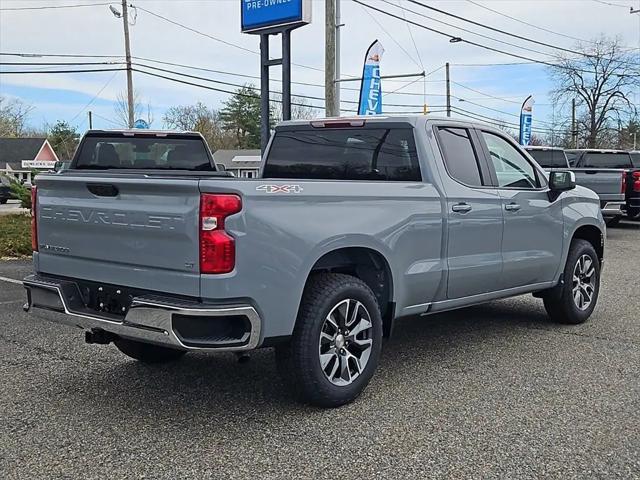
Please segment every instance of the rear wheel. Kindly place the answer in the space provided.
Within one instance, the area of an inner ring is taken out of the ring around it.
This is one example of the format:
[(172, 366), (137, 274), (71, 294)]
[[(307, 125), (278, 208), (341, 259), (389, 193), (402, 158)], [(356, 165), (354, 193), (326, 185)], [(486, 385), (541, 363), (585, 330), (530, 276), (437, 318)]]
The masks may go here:
[(636, 220), (640, 219), (640, 207), (631, 207), (627, 209), (627, 217), (630, 219)]
[(290, 343), (276, 348), (276, 359), (281, 376), (301, 401), (323, 407), (336, 407), (349, 403), (359, 396), (369, 382), (377, 366), (381, 352), (382, 322), (379, 306), (373, 293), (367, 285), (358, 278), (342, 274), (319, 274), (311, 278), (306, 286), (295, 329)]
[(123, 353), (128, 356), (141, 362), (152, 364), (163, 363), (175, 361), (181, 358), (186, 352), (186, 351), (163, 347), (157, 345), (134, 341), (127, 339), (119, 338), (114, 341), (115, 346)]
[(595, 308), (599, 294), (600, 278), (600, 262), (593, 246), (585, 240), (575, 239), (571, 244), (563, 275), (564, 284), (544, 297), (544, 306), (551, 319), (559, 323), (578, 324), (585, 322), (590, 316)]

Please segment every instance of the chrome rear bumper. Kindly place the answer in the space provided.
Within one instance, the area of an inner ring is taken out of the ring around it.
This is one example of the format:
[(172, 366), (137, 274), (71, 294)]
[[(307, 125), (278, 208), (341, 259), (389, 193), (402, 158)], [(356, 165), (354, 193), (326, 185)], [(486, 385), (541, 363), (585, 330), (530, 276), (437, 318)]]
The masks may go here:
[(606, 202), (601, 208), (602, 215), (607, 217), (616, 216), (620, 216), (623, 214), (622, 209), (626, 202)]
[[(121, 337), (183, 350), (212, 351), (241, 351), (255, 349), (260, 342), (261, 320), (256, 310), (250, 305), (210, 305), (153, 295), (145, 295), (134, 297), (124, 317), (89, 310), (84, 304), (77, 284), (72, 281), (53, 279), (36, 275), (32, 275), (22, 280), (27, 293), (27, 302), (24, 309), (44, 319), (58, 323), (74, 326), (87, 330), (101, 330)], [(206, 335), (195, 342), (184, 338), (176, 327), (176, 322), (194, 321), (206, 325), (214, 325), (207, 322), (228, 321), (235, 318), (246, 326), (239, 334), (232, 338), (222, 335)]]

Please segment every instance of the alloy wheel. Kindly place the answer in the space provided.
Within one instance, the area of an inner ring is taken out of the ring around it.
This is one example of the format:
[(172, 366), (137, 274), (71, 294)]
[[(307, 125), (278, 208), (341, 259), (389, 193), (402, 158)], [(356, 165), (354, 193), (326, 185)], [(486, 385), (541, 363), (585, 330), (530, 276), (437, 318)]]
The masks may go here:
[(322, 370), (328, 380), (335, 385), (344, 386), (351, 384), (364, 370), (368, 362), (372, 350), (373, 340), (373, 327), (369, 312), (361, 302), (353, 299), (344, 299), (334, 306), (326, 317), (321, 330), (319, 341), (319, 357)]
[(596, 285), (596, 272), (594, 260), (590, 256), (585, 254), (580, 257), (576, 263), (573, 274), (573, 281), (572, 290), (574, 303), (579, 310), (583, 311), (588, 309), (593, 301)]

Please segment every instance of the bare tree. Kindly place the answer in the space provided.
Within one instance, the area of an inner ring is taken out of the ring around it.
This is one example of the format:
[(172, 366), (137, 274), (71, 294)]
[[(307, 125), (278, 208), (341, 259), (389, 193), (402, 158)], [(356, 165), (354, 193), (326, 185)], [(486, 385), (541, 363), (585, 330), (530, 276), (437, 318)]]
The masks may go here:
[[(114, 109), (114, 113), (116, 118), (116, 122), (120, 124), (125, 128), (129, 127), (128, 103), (127, 94), (126, 92), (118, 92), (117, 99)], [(154, 122), (149, 103), (145, 106), (142, 102), (140, 92), (134, 89), (133, 96), (133, 101), (134, 119), (143, 119), (150, 125)]]
[[(291, 119), (311, 119), (317, 116), (316, 110), (308, 104), (306, 99), (301, 97), (292, 96), (291, 115)], [(276, 122), (282, 121), (282, 95), (279, 93), (272, 93), (270, 103), (271, 116), (273, 121)]]
[(19, 99), (15, 98), (10, 99), (0, 95), (0, 137), (19, 137), (28, 135), (26, 124), (29, 115), (34, 107), (25, 103)]
[(640, 88), (640, 64), (628, 50), (624, 50), (619, 40), (602, 37), (588, 44), (579, 43), (574, 49), (582, 56), (563, 56), (558, 61), (558, 66), (550, 67), (552, 79), (556, 86), (552, 93), (554, 101), (566, 105), (574, 98), (579, 102), (578, 126), (588, 148), (596, 148), (601, 140), (604, 141), (608, 131), (616, 125), (637, 115), (638, 107), (631, 99), (635, 88)]
[(165, 128), (180, 130), (193, 131), (200, 132), (206, 140), (210, 148), (214, 151), (221, 148), (232, 148), (235, 143), (235, 139), (231, 133), (223, 129), (222, 121), (218, 111), (207, 107), (207, 106), (200, 102), (194, 105), (184, 105), (171, 107), (164, 113), (163, 120)]

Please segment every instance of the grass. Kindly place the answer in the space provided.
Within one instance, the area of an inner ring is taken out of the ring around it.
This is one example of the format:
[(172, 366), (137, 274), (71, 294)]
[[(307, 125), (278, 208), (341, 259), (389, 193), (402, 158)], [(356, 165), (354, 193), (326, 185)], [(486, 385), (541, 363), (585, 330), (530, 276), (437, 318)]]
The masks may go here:
[(31, 219), (29, 215), (23, 214), (0, 215), (0, 258), (9, 257), (19, 257), (32, 256), (30, 223)]

